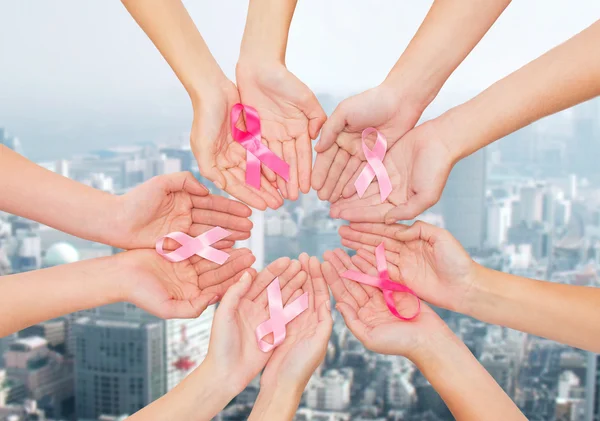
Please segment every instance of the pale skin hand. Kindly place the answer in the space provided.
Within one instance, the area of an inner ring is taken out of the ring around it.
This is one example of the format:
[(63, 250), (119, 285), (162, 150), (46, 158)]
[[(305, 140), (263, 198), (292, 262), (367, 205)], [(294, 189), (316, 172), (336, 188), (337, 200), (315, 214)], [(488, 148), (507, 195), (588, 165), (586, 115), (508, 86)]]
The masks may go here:
[[(125, 249), (144, 248), (152, 248), (160, 236), (176, 231), (180, 231), (194, 237), (206, 232), (216, 226), (220, 226), (230, 232), (229, 236), (214, 245), (217, 249), (232, 247), (235, 241), (249, 238), (252, 223), (248, 218), (252, 212), (246, 205), (220, 196), (209, 194), (207, 189), (196, 180), (191, 173), (182, 172), (155, 177), (144, 183), (118, 198), (118, 237), (113, 244)], [(176, 242), (169, 240), (165, 242), (165, 249), (174, 249), (178, 247)]]
[(239, 392), (263, 369), (273, 352), (262, 352), (258, 346), (255, 331), (259, 324), (269, 319), (267, 295), (266, 287), (278, 276), (282, 287), (282, 299), (285, 306), (292, 296), (306, 282), (307, 274), (302, 270), (298, 261), (291, 261), (287, 258), (280, 258), (269, 265), (257, 275), (255, 281), (246, 280), (240, 283), (229, 297), (230, 301), (226, 303), (227, 311), (221, 313), (219, 318), (215, 317), (207, 358), (226, 372), (237, 373), (230, 381)]
[[(432, 6), (419, 29), (383, 83), (376, 87), (342, 101), (323, 126), (321, 138), (315, 149), (318, 154), (313, 172), (312, 187), (319, 192), (319, 198), (334, 203), (342, 197), (348, 198), (356, 192), (354, 182), (366, 164), (361, 145), (361, 134), (365, 128), (374, 127), (386, 136), (389, 148), (415, 126), (424, 110), (435, 97), (447, 79), (483, 36), (510, 2), (510, 0), (492, 0), (483, 9), (476, 0), (436, 0)], [(449, 45), (448, 39), (454, 40)]]
[(383, 242), (386, 252), (387, 266), (391, 280), (405, 284), (424, 300), (437, 306), (454, 311), (464, 310), (464, 305), (475, 280), (477, 266), (455, 238), (447, 231), (422, 222), (418, 221), (411, 226), (396, 224), (392, 225), (363, 223), (353, 223), (348, 226), (343, 226), (339, 230), (343, 245), (358, 252), (351, 261), (363, 272), (375, 265), (375, 248)]
[(233, 83), (227, 79), (212, 55), (190, 16), (180, 0), (122, 0), (129, 12), (155, 45), (172, 68), (190, 96), (194, 111), (194, 119), (191, 132), (191, 146), (198, 163), (201, 174), (214, 182), (216, 186), (256, 209), (277, 208), (283, 204), (283, 200), (274, 187), (262, 176), (261, 189), (257, 190), (245, 184), (245, 149), (233, 141), (230, 134), (229, 115), (232, 106), (240, 101), (237, 89)]
[(265, 368), (261, 377), (261, 391), (251, 414), (248, 420), (268, 420), (272, 419), (287, 420), (293, 420), (302, 392), (313, 373), (324, 359), (333, 324), (330, 309), (329, 292), (321, 271), (321, 265), (317, 258), (309, 256), (304, 252), (299, 258), (304, 272), (308, 274), (304, 285), (293, 293), (289, 300), (291, 302), (307, 291), (309, 295), (309, 308), (286, 326), (287, 335), (285, 341), (275, 349)]
[(172, 263), (152, 250), (133, 250), (118, 255), (128, 275), (127, 280), (121, 287), (123, 299), (161, 318), (196, 318), (210, 305), (219, 301), (230, 287), (246, 272), (252, 275), (256, 273), (250, 266), (256, 261), (249, 249), (241, 249), (224, 249), (230, 256), (223, 265), (195, 256), (180, 262)]
[(290, 165), (290, 178), (288, 182), (263, 165), (262, 169), (269, 181), (274, 182), (285, 199), (295, 200), (299, 197), (299, 190), (304, 193), (309, 192), (312, 166), (312, 150), (311, 139), (315, 139), (326, 119), (326, 115), (312, 91), (285, 67), (285, 53), (289, 28), (296, 4), (296, 0), (252, 0), (249, 5), (248, 16), (238, 63), (236, 69), (236, 80), (242, 102), (257, 109), (261, 119), (261, 127), (263, 142), (277, 155)]
[[(456, 419), (460, 421), (478, 421), (482, 419), (498, 421), (511, 420), (526, 420), (519, 410), (489, 374), (478, 362), (465, 345), (457, 338), (430, 307), (423, 304), (419, 315), (411, 321), (402, 321), (391, 314), (384, 301), (383, 296), (378, 289), (342, 278), (340, 274), (348, 270), (359, 270), (352, 262), (349, 256), (341, 251), (335, 253), (329, 252), (324, 256), (326, 261), (323, 265), (323, 273), (337, 303), (336, 307), (341, 313), (348, 327), (366, 348), (379, 353), (404, 356), (413, 361), (440, 395)], [(376, 271), (376, 267), (365, 262), (363, 268), (367, 272)], [(402, 306), (402, 300), (395, 304)]]
[(340, 218), (353, 222), (380, 222), (393, 223), (399, 220), (411, 220), (439, 200), (449, 174), (455, 162), (454, 157), (450, 155), (448, 147), (439, 139), (435, 125), (430, 123), (425, 123), (410, 131), (390, 148), (386, 154), (383, 163), (389, 175), (393, 188), (391, 193), (382, 204), (379, 192), (379, 186), (377, 178), (372, 181), (361, 199), (356, 192), (350, 197), (338, 201), (331, 205), (330, 213), (333, 218)]

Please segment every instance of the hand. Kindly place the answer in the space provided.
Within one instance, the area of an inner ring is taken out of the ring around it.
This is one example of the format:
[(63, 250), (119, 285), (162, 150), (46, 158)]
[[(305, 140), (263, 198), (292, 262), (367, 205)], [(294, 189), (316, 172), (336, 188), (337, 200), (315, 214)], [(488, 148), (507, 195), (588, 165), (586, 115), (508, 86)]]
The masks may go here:
[(417, 220), (412, 226), (361, 223), (339, 228), (343, 245), (358, 251), (352, 258), (353, 263), (363, 271), (375, 264), (375, 247), (384, 242), (389, 273), (392, 280), (404, 283), (420, 297), (430, 303), (443, 308), (464, 313), (469, 294), (475, 281), (477, 266), (460, 244), (448, 231)]
[(399, 139), (415, 126), (424, 109), (420, 103), (410, 100), (405, 92), (385, 82), (382, 85), (351, 97), (341, 102), (323, 126), (320, 140), (315, 147), (317, 154), (312, 177), (312, 185), (321, 200), (327, 200), (333, 203), (344, 197), (351, 197), (356, 191), (354, 183), (367, 162), (362, 149), (362, 133), (364, 129), (371, 127), (378, 129), (387, 139), (389, 149)]
[(213, 323), (207, 360), (224, 372), (229, 374), (229, 382), (238, 393), (262, 370), (271, 356), (272, 352), (265, 353), (259, 349), (255, 333), (256, 328), (261, 323), (269, 319), (269, 314), (266, 287), (272, 282), (275, 277), (279, 277), (282, 288), (282, 296), (284, 304), (291, 298), (292, 294), (306, 282), (306, 273), (302, 271), (298, 261), (291, 261), (287, 258), (279, 258), (269, 265), (257, 275), (253, 283), (249, 277), (231, 287), (223, 299), (216, 313)]
[(309, 192), (312, 166), (312, 146), (311, 139), (316, 139), (321, 128), (326, 119), (326, 115), (312, 91), (286, 68), (283, 64), (263, 65), (256, 65), (244, 62), (239, 62), (236, 69), (236, 78), (242, 103), (256, 108), (260, 116), (263, 141), (268, 148), (290, 165), (290, 174), (289, 183), (263, 165), (263, 170), (269, 181), (275, 182), (284, 198), (294, 200), (298, 199), (299, 189), (305, 194)]
[[(385, 202), (381, 202), (378, 183), (376, 178), (370, 185), (361, 199), (356, 192), (350, 197), (338, 201), (331, 206), (330, 211), (332, 217), (345, 219), (352, 222), (380, 222), (393, 223), (399, 220), (409, 220), (414, 218), (437, 202), (440, 197), (448, 177), (455, 161), (448, 147), (437, 137), (436, 130), (433, 124), (429, 122), (419, 126), (409, 132), (389, 149), (383, 162), (388, 173), (393, 187), (392, 191)], [(353, 179), (350, 184), (355, 184)]]
[(316, 257), (310, 257), (304, 252), (299, 258), (304, 272), (308, 274), (305, 284), (291, 295), (290, 301), (294, 300), (305, 292), (308, 292), (309, 308), (287, 325), (287, 335), (285, 341), (275, 349), (261, 377), (261, 386), (273, 389), (279, 386), (301, 392), (308, 382), (311, 376), (324, 359), (333, 324), (330, 308), (329, 292), (321, 271), (321, 265)]
[(246, 164), (246, 150), (232, 138), (230, 124), (230, 113), (233, 106), (240, 101), (238, 92), (234, 84), (229, 81), (217, 92), (203, 92), (202, 100), (194, 101), (194, 118), (191, 135), (191, 148), (198, 162), (200, 173), (211, 181), (219, 188), (257, 209), (264, 210), (268, 207), (275, 210), (283, 204), (283, 200), (275, 187), (262, 174), (260, 191), (246, 184), (245, 178)]
[[(362, 270), (355, 266), (349, 256), (342, 249), (338, 249), (333, 252), (329, 251), (324, 254), (325, 262), (322, 267), (323, 273), (336, 301), (336, 307), (342, 315), (348, 327), (367, 349), (381, 354), (402, 355), (414, 361), (418, 357), (420, 352), (431, 348), (430, 341), (439, 334), (445, 334), (447, 327), (435, 312), (425, 304), (421, 304), (421, 312), (416, 318), (410, 321), (403, 321), (395, 317), (389, 310), (379, 289), (365, 285), (344, 278), (340, 275), (347, 270)], [(398, 308), (403, 305), (403, 294), (393, 293)], [(366, 262), (362, 267), (372, 273), (377, 271), (375, 267)]]
[(123, 301), (127, 301), (159, 317), (167, 319), (174, 318), (194, 318), (199, 316), (208, 306), (217, 302), (227, 290), (233, 284), (247, 271), (251, 274), (256, 273), (250, 267), (256, 259), (248, 249), (223, 249), (231, 255), (224, 264), (220, 265), (196, 256), (178, 263), (171, 263), (153, 250), (145, 249), (129, 251), (115, 255), (123, 266), (128, 274), (126, 283), (122, 287), (122, 295)]
[[(187, 171), (154, 177), (122, 196), (118, 196), (119, 205), (117, 214), (119, 219), (117, 233), (120, 238), (115, 243), (120, 247), (126, 249), (153, 248), (157, 239), (161, 236), (174, 231), (184, 232), (195, 237), (217, 225), (233, 233), (215, 245), (218, 249), (232, 247), (235, 241), (249, 238), (252, 223), (248, 218), (251, 214), (251, 210), (241, 203), (219, 196), (213, 195)], [(174, 249), (179, 246), (173, 240), (165, 241), (165, 249)]]

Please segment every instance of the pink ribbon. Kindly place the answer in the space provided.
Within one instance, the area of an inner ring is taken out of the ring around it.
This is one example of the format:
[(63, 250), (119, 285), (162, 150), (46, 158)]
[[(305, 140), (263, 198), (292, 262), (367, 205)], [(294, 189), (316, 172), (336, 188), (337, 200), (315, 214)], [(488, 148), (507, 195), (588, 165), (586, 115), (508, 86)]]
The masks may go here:
[[(230, 254), (216, 249), (210, 246), (232, 234), (221, 227), (214, 227), (208, 231), (194, 238), (182, 232), (174, 232), (166, 235), (158, 239), (156, 243), (156, 252), (171, 262), (179, 262), (185, 260), (194, 255), (197, 255), (220, 265), (222, 265), (228, 258)], [(181, 246), (172, 252), (166, 253), (163, 249), (164, 240), (168, 238), (177, 241)]]
[[(230, 119), (231, 121), (231, 130), (233, 139), (242, 145), (247, 151), (246, 164), (246, 183), (260, 190), (260, 166), (261, 162), (276, 173), (289, 182), (289, 165), (270, 150), (261, 142), (261, 130), (260, 119), (257, 110), (252, 107), (238, 103), (232, 107)], [(243, 111), (245, 111), (245, 120), (247, 131), (239, 130), (235, 125)]]
[[(284, 308), (283, 305), (279, 280), (277, 276), (267, 288), (267, 292), (269, 307), (270, 319), (260, 324), (256, 329), (256, 336), (259, 348), (264, 352), (269, 352), (283, 342), (286, 336), (286, 325), (308, 308), (308, 292), (306, 292)], [(272, 332), (274, 337), (273, 344), (270, 344), (262, 339)]]
[[(383, 164), (383, 160), (387, 149), (387, 142), (384, 136), (377, 130), (373, 127), (365, 129), (362, 133), (362, 146), (363, 152), (367, 160), (367, 164), (364, 168), (355, 182), (355, 187), (359, 197), (363, 196), (370, 183), (377, 177), (379, 185), (381, 201), (384, 202), (392, 191), (392, 185), (387, 170)], [(375, 132), (377, 136), (376, 142), (372, 150), (367, 147), (366, 139), (370, 134)]]
[[(372, 286), (381, 289), (387, 306), (393, 315), (401, 319), (406, 321), (414, 319), (420, 312), (420, 301), (417, 295), (411, 289), (404, 285), (391, 281), (389, 277), (385, 255), (385, 248), (382, 242), (376, 249), (375, 254), (379, 276), (375, 277), (355, 271), (348, 270), (342, 274), (342, 277), (364, 284)], [(400, 314), (396, 308), (393, 297), (393, 292), (402, 292), (412, 294), (417, 300), (418, 306), (416, 312), (411, 317), (405, 317)]]

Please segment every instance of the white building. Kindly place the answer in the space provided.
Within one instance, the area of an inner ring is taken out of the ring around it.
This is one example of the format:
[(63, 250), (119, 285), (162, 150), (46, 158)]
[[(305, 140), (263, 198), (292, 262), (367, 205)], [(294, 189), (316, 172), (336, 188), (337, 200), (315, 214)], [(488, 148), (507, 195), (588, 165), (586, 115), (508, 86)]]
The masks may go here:
[(499, 248), (506, 243), (508, 230), (510, 228), (512, 219), (512, 205), (511, 201), (505, 200), (495, 200), (488, 203), (487, 214), (487, 223), (486, 246), (494, 248)]
[(335, 411), (342, 411), (349, 407), (350, 401), (350, 396), (352, 379), (337, 370), (328, 370), (323, 377), (312, 378), (305, 392), (307, 406), (312, 409)]

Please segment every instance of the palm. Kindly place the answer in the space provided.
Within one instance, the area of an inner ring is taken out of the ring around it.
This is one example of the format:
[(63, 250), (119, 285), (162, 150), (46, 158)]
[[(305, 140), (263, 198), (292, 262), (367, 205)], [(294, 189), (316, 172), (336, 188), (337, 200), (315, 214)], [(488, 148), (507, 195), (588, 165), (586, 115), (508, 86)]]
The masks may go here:
[(244, 271), (248, 270), (255, 260), (249, 249), (225, 250), (230, 256), (225, 264), (219, 265), (196, 256), (177, 263), (172, 263), (160, 256), (154, 250), (130, 250), (122, 255), (132, 268), (133, 275), (127, 288), (127, 300), (157, 316), (165, 318), (180, 317), (197, 317), (208, 305), (217, 301), (233, 283), (239, 279)]
[(338, 201), (331, 206), (331, 215), (354, 222), (393, 222), (400, 219), (412, 219), (438, 201), (452, 166), (447, 150), (438, 142), (434, 139), (422, 137), (420, 131), (416, 129), (393, 145), (386, 155), (383, 162), (391, 181), (393, 188), (391, 193), (384, 202), (381, 202), (377, 178), (370, 184), (362, 198), (355, 193), (352, 197)]
[(263, 175), (261, 178), (261, 189), (259, 190), (247, 185), (245, 181), (246, 161), (246, 150), (232, 138), (230, 127), (230, 111), (235, 104), (241, 101), (237, 90), (233, 84), (229, 83), (221, 96), (212, 100), (195, 110), (191, 136), (192, 149), (198, 161), (201, 174), (209, 179), (233, 196), (258, 209), (264, 210), (268, 207), (275, 209), (284, 204), (279, 195)]
[(372, 127), (380, 131), (386, 138), (388, 142), (388, 148), (392, 147), (401, 137), (415, 126), (421, 114), (419, 110), (399, 101), (391, 90), (380, 86), (344, 100), (336, 109), (324, 126), (320, 141), (316, 148), (318, 153), (313, 175), (313, 186), (319, 193), (319, 198), (335, 203), (342, 197), (350, 197), (356, 192), (354, 182), (365, 165), (366, 161), (362, 147), (362, 133), (364, 129)]
[(265, 173), (270, 181), (277, 182), (277, 186), (284, 196), (292, 200), (297, 199), (299, 187), (306, 194), (310, 187), (309, 183), (312, 165), (312, 154), (311, 137), (316, 137), (316, 133), (325, 119), (325, 115), (319, 104), (309, 88), (283, 66), (257, 71), (248, 71), (242, 67), (238, 68), (237, 79), (240, 95), (243, 102), (256, 108), (260, 116), (263, 142), (276, 154), (290, 165), (290, 177), (288, 183), (268, 169), (264, 169)]

